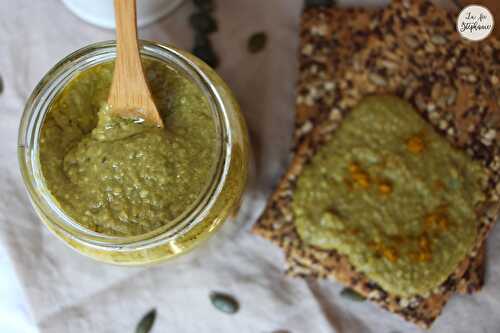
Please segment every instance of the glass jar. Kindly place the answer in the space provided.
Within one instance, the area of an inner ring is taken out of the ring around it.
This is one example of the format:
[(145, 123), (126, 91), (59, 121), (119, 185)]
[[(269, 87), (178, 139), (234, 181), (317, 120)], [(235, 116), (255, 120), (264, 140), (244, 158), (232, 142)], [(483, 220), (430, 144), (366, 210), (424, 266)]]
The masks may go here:
[(205, 191), (192, 208), (173, 222), (143, 235), (126, 237), (101, 234), (84, 228), (61, 210), (45, 184), (39, 159), (39, 144), (41, 128), (48, 110), (58, 94), (78, 73), (96, 65), (114, 60), (116, 56), (116, 44), (112, 42), (97, 43), (83, 48), (69, 55), (53, 67), (39, 83), (28, 100), (20, 124), (18, 143), (18, 157), (23, 178), (34, 208), (41, 219), (50, 230), (72, 248), (83, 254), (102, 262), (125, 265), (142, 265), (155, 263), (186, 252), (213, 234), (224, 221), (237, 212), (246, 182), (248, 170), (248, 138), (247, 129), (237, 103), (228, 87), (211, 68), (190, 54), (173, 47), (143, 40), (141, 44), (141, 56), (165, 62), (194, 82), (207, 98), (215, 120), (219, 139), (217, 163), (211, 180)]

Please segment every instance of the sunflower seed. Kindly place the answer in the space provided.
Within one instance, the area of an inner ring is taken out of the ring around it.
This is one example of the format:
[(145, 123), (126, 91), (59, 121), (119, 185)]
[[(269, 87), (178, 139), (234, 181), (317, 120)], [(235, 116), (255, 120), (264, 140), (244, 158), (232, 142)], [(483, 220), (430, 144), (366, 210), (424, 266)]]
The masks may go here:
[(370, 81), (375, 84), (379, 86), (386, 86), (387, 84), (387, 82), (385, 78), (375, 73), (370, 73), (369, 76)]
[(215, 308), (216, 308), (220, 311), (225, 313), (232, 314), (236, 313), (239, 309), (239, 305), (235, 298), (228, 294), (217, 292), (212, 292), (210, 295), (210, 299)]
[(424, 111), (426, 108), (426, 104), (423, 96), (419, 94), (417, 94), (415, 98), (415, 103), (417, 107), (420, 111)]
[(412, 36), (408, 36), (405, 38), (405, 42), (410, 48), (414, 49), (418, 47), (419, 43), (417, 39)]
[(434, 44), (430, 43), (426, 43), (425, 46), (425, 50), (431, 53), (435, 52), (436, 50), (436, 48)]
[(3, 86), (4, 88), (3, 84), (3, 80), (1, 76), (0, 77), (0, 96), (3, 92)]
[(142, 319), (139, 322), (136, 327), (135, 333), (149, 333), (151, 330), (154, 324), (156, 317), (156, 309), (152, 309), (144, 315)]
[(457, 91), (455, 89), (451, 89), (449, 93), (447, 101), (448, 105), (451, 105), (455, 103), (457, 95)]
[(471, 74), (470, 73), (467, 77), (467, 80), (472, 83), (476, 82), (477, 81), (477, 77), (475, 75)]
[(396, 69), (398, 68), (398, 64), (394, 62), (387, 60), (383, 59), (379, 61), (381, 66), (382, 66), (388, 69)]
[(445, 37), (441, 35), (434, 35), (431, 37), (431, 41), (435, 44), (439, 45), (446, 44), (447, 41)]
[(472, 68), (467, 66), (463, 66), (463, 67), (458, 68), (458, 73), (462, 75), (466, 75), (471, 74), (473, 73), (473, 69)]

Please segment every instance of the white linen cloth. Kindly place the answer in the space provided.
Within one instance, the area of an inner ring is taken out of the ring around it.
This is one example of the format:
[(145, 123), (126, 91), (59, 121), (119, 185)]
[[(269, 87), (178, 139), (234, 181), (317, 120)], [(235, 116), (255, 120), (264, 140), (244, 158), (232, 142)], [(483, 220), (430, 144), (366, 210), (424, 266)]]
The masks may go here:
[[(115, 267), (95, 262), (74, 252), (48, 232), (33, 212), (22, 184), (16, 154), (18, 124), (25, 101), (36, 83), (56, 62), (69, 53), (87, 44), (113, 38), (113, 32), (88, 25), (71, 14), (59, 1), (0, 0), (0, 74), (4, 80), (5, 91), (0, 97), (0, 239), (6, 248), (14, 265), (31, 308), (33, 317), (41, 332), (111, 332), (133, 332), (137, 322), (148, 309), (157, 308), (158, 316), (152, 332), (271, 332), (282, 328), (294, 333), (361, 332), (420, 332), (420, 330), (368, 302), (356, 303), (339, 297), (340, 285), (330, 281), (311, 282), (289, 278), (283, 275), (283, 257), (278, 249), (266, 241), (250, 234), (249, 229), (262, 209), (266, 198), (288, 163), (294, 112), (294, 89), (297, 67), (298, 26), (302, 0), (219, 0), (216, 14), (219, 24), (219, 32), (213, 35), (214, 46), (222, 61), (218, 71), (235, 92), (252, 132), (256, 170), (237, 220), (228, 222), (217, 236), (197, 251), (162, 265), (146, 268)], [(497, 227), (488, 243), (488, 265), (485, 289), (479, 294), (453, 297), (431, 332), (500, 332), (500, 231)], [(169, 42), (184, 48), (191, 48), (192, 33), (187, 19), (193, 9), (191, 4), (186, 4), (169, 17), (139, 31), (141, 38)], [(242, 307), (234, 316), (218, 312), (210, 303), (208, 295), (213, 289), (235, 295)], [(247, 38), (257, 31), (266, 31), (270, 39), (264, 52), (250, 55), (246, 49)]]

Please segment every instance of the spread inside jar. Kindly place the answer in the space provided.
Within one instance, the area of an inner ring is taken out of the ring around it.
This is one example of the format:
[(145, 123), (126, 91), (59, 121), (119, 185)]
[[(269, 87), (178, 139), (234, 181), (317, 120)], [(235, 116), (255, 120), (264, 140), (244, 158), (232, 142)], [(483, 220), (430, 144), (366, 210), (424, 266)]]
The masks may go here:
[(52, 103), (42, 126), (39, 157), (45, 184), (60, 208), (76, 222), (88, 229), (104, 234), (116, 236), (131, 236), (143, 234), (161, 227), (174, 220), (193, 206), (203, 193), (212, 179), (217, 159), (219, 141), (216, 124), (207, 98), (197, 85), (175, 69), (160, 61), (149, 59), (143, 61), (146, 77), (155, 102), (166, 128), (157, 128), (144, 123), (141, 119), (123, 119), (112, 115), (106, 103), (113, 73), (113, 62), (96, 65), (80, 73), (67, 84)]

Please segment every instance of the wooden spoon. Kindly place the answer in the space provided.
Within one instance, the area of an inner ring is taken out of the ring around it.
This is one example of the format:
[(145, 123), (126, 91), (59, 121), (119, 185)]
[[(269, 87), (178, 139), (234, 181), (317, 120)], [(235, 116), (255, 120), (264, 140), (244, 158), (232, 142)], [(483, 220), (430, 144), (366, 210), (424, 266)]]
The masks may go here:
[(136, 0), (114, 0), (115, 17), (116, 25), (117, 55), (108, 103), (111, 108), (111, 113), (124, 118), (141, 118), (147, 123), (155, 125), (159, 127), (163, 127), (163, 123), (153, 99), (145, 78), (139, 52), (138, 43), (136, 17)]

